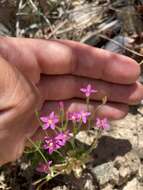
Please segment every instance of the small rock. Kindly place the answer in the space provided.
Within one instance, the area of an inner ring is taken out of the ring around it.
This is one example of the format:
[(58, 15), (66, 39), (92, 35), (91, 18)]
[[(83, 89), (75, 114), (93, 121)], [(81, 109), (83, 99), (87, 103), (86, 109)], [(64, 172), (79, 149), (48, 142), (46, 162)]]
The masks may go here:
[(114, 187), (115, 186), (120, 186), (126, 184), (131, 177), (138, 174), (139, 167), (141, 163), (140, 164), (140, 160), (136, 152), (132, 151), (123, 156), (120, 156), (115, 159), (115, 161), (106, 163), (100, 165), (95, 167), (92, 171), (95, 175), (99, 184), (102, 188), (104, 187), (108, 184), (110, 184)]
[(96, 167), (92, 169), (93, 175), (94, 173), (96, 177), (98, 182), (100, 185), (101, 186), (103, 187), (104, 186), (109, 182), (113, 173), (113, 164), (112, 162), (108, 162), (108, 163), (103, 164)]
[(131, 144), (133, 149), (137, 150), (142, 149), (143, 149), (143, 124), (143, 119), (142, 115), (138, 114), (134, 115), (132, 114), (128, 114), (125, 118), (125, 119), (118, 121), (114, 121), (113, 120), (111, 129), (108, 134), (113, 137), (115, 138), (124, 139), (128, 140)]
[(142, 183), (143, 185), (143, 166), (142, 164), (139, 168), (138, 175), (138, 181)]
[(111, 178), (110, 181), (112, 184), (118, 185), (119, 181), (119, 171), (115, 168), (113, 166), (112, 174), (110, 178)]
[(95, 190), (95, 187), (92, 180), (91, 179), (87, 179), (84, 185), (84, 190)]
[(58, 186), (52, 189), (53, 190), (69, 190), (69, 188), (68, 187), (64, 185), (65, 186)]
[(124, 186), (123, 190), (142, 190), (143, 188), (143, 187), (140, 186), (136, 178), (132, 179), (134, 180), (129, 181), (125, 187)]
[(129, 177), (131, 172), (129, 168), (127, 168), (121, 167), (119, 170), (120, 176), (122, 183), (126, 182), (126, 181)]
[(88, 131), (81, 131), (77, 134), (76, 139), (78, 140), (82, 143), (87, 145), (91, 145), (94, 139), (97, 135), (97, 133), (95, 130), (94, 132), (90, 131), (86, 132)]
[(140, 164), (140, 160), (138, 156), (135, 151), (132, 151), (128, 153), (123, 157), (117, 157), (115, 161), (114, 162), (114, 167), (116, 167), (119, 171), (119, 178), (118, 185), (122, 185), (127, 182), (130, 177), (134, 175), (137, 175), (138, 173), (139, 168), (141, 163)]
[(113, 186), (110, 184), (107, 185), (107, 186), (100, 190), (113, 190)]

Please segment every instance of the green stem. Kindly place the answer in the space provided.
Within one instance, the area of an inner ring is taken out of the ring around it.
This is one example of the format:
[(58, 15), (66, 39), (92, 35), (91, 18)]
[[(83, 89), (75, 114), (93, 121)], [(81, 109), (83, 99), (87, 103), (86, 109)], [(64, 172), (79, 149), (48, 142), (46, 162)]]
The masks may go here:
[[(38, 120), (39, 124), (41, 128), (43, 127), (43, 123), (41, 122), (40, 117), (38, 111), (35, 111), (35, 114)], [(46, 130), (43, 130), (46, 136), (48, 136), (48, 134)]]
[(59, 154), (60, 157), (64, 158), (65, 157), (60, 151), (56, 150), (55, 152)]
[(88, 96), (86, 99), (87, 109), (88, 113), (89, 111), (89, 104), (90, 98)]
[(101, 132), (102, 134), (101, 130), (99, 130), (97, 136), (98, 137), (95, 137), (90, 147), (86, 152), (86, 154), (90, 154), (97, 144), (100, 137), (101, 137)]
[(46, 180), (46, 176), (34, 182), (32, 185), (36, 185), (43, 181), (44, 180)]
[(40, 119), (40, 117), (38, 111), (35, 111), (36, 119), (37, 117), (40, 127), (44, 126), (43, 125), (43, 124)]
[[(87, 126), (88, 130), (90, 130), (91, 126), (90, 128), (91, 124), (91, 120), (89, 116), (87, 119), (87, 124), (88, 128)], [(90, 112), (89, 105), (90, 97), (87, 97), (86, 100), (87, 107), (87, 111)]]
[(60, 114), (61, 118), (61, 127), (63, 131), (64, 129), (64, 110), (62, 109)]
[(81, 120), (78, 125), (76, 133), (77, 135), (79, 133), (82, 125), (82, 120)]
[(65, 131), (67, 129), (68, 123), (69, 122), (67, 116), (66, 119), (65, 123), (63, 127), (63, 131)]
[(27, 138), (28, 140), (37, 150), (45, 162), (47, 163), (47, 160), (42, 152), (38, 146), (28, 137)]
[(73, 122), (73, 128), (74, 140), (77, 132), (76, 122)]

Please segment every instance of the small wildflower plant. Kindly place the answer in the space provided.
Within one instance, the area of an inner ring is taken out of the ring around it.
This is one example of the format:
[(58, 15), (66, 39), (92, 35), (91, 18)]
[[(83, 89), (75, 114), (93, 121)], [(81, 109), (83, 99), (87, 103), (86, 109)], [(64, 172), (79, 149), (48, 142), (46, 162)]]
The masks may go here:
[[(98, 143), (98, 139), (101, 137), (102, 131), (109, 129), (109, 124), (107, 118), (99, 118), (91, 119), (91, 113), (89, 110), (89, 106), (91, 94), (98, 93), (97, 89), (93, 89), (89, 83), (86, 87), (80, 89), (80, 90), (86, 98), (87, 109), (86, 111), (82, 110), (78, 112), (72, 112), (66, 113), (64, 109), (64, 103), (59, 101), (59, 113), (57, 114), (52, 111), (49, 115), (39, 116), (39, 113), (36, 112), (36, 116), (38, 117), (39, 123), (45, 137), (44, 137), (43, 141), (37, 142), (33, 142), (30, 138), (29, 140), (33, 146), (31, 149), (34, 150), (34, 154), (36, 155), (36, 159), (32, 158), (36, 164), (36, 171), (42, 175), (42, 178), (35, 182), (35, 184), (44, 183), (48, 181), (56, 176), (60, 174), (70, 174), (72, 171), (76, 177), (80, 177), (82, 172), (85, 167), (85, 164), (89, 162), (91, 153)], [(90, 147), (86, 148), (76, 143), (76, 137), (80, 130), (81, 130), (83, 125), (87, 127), (87, 131), (92, 129), (96, 130), (97, 134)], [(105, 104), (107, 100), (105, 96), (101, 104)], [(52, 131), (52, 135), (50, 135), (49, 130)]]

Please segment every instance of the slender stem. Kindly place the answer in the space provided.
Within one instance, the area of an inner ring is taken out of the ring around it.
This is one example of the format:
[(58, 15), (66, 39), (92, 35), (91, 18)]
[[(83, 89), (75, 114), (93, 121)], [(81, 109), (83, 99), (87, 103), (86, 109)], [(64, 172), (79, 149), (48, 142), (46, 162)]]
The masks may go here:
[[(35, 111), (35, 114), (38, 120), (40, 127), (43, 128), (43, 124), (40, 119), (40, 117), (38, 111)], [(46, 136), (48, 136), (48, 134), (46, 130), (43, 130)]]
[(37, 150), (45, 162), (47, 163), (47, 160), (42, 152), (38, 146), (28, 137), (27, 138), (28, 140)]
[(68, 123), (69, 121), (67, 116), (66, 119), (65, 123), (63, 127), (63, 131), (65, 131), (67, 129)]
[(97, 144), (100, 137), (101, 137), (101, 132), (102, 134), (101, 130), (99, 130), (97, 136), (98, 137), (95, 137), (90, 147), (87, 151), (86, 154), (90, 154)]
[(60, 151), (56, 150), (55, 152), (59, 154), (60, 157), (64, 158), (65, 157)]
[(40, 183), (41, 182), (46, 179), (46, 175), (45, 177), (41, 178), (38, 180), (32, 183), (34, 184), (31, 185), (36, 185)]
[(86, 99), (87, 109), (88, 113), (89, 111), (89, 104), (90, 98), (88, 96)]
[(76, 150), (75, 142), (77, 131), (77, 126), (76, 125), (77, 123), (73, 121), (73, 139), (72, 137), (71, 142), (73, 150)]
[(69, 141), (72, 146), (72, 149), (75, 150), (75, 138), (74, 137)]
[(107, 100), (107, 96), (103, 97), (101, 105), (100, 105), (96, 108), (95, 113), (96, 115), (96, 113), (102, 106), (106, 104)]
[(75, 138), (77, 130), (75, 129), (77, 129), (76, 126), (76, 122), (73, 121), (73, 130), (74, 138)]
[(40, 127), (44, 126), (43, 125), (43, 124), (40, 119), (40, 117), (38, 111), (35, 111), (35, 114), (38, 120)]
[[(90, 128), (91, 124), (91, 120), (89, 116), (87, 119), (87, 123), (88, 125), (87, 126), (89, 127), (87, 127), (89, 131), (91, 127)], [(88, 113), (90, 110), (89, 109), (89, 105), (90, 97), (87, 97), (86, 99), (87, 109)]]
[(79, 133), (82, 125), (82, 120), (81, 120), (78, 125), (76, 133), (77, 135)]
[[(41, 183), (36, 189), (36, 190), (40, 190), (45, 183), (47, 183), (47, 180), (43, 181), (42, 183), (40, 180), (39, 184), (41, 182)], [(45, 178), (46, 178), (46, 177), (45, 176)], [(44, 179), (43, 178), (43, 180), (44, 180)]]
[(64, 129), (64, 110), (63, 108), (60, 112), (61, 120), (61, 127), (63, 131)]

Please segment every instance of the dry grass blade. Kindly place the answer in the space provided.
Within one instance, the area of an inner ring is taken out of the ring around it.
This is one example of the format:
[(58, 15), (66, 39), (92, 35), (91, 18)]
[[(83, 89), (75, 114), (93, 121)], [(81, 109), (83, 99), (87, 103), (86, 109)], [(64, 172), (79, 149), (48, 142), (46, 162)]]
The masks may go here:
[(111, 41), (116, 44), (120, 47), (121, 47), (126, 50), (130, 52), (131, 52), (131, 53), (143, 58), (143, 55), (139, 53), (124, 46), (118, 42), (112, 39), (111, 39), (104, 35), (100, 34), (99, 36), (102, 38), (106, 39), (110, 41)]

